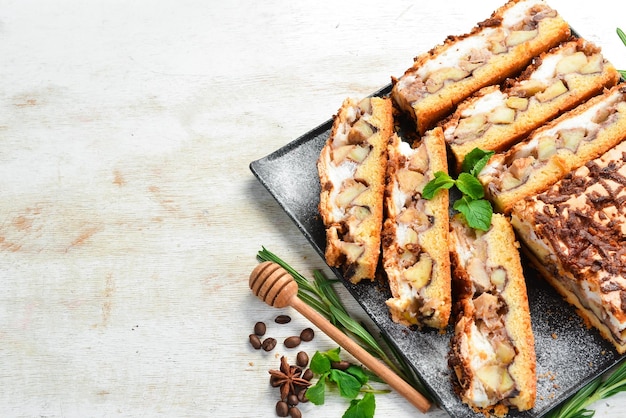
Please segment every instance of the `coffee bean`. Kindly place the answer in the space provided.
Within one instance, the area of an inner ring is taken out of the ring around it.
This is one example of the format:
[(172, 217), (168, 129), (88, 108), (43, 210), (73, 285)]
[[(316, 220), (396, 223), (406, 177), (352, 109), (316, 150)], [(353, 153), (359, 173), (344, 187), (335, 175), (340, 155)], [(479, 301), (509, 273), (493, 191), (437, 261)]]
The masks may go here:
[(299, 401), (299, 400), (296, 394), (291, 394), (287, 397), (287, 401), (288, 405), (293, 406), (294, 406), (298, 405)]
[(266, 324), (263, 322), (257, 322), (254, 327), (254, 334), (258, 336), (262, 336), (265, 335), (266, 331)]
[(281, 400), (277, 402), (276, 407), (276, 412), (277, 416), (281, 417), (285, 417), (289, 416), (289, 406), (286, 402)]
[(302, 416), (301, 412), (297, 407), (293, 406), (290, 408), (289, 409), (289, 416), (292, 418), (301, 418)]
[(305, 367), (308, 365), (309, 361), (309, 357), (307, 353), (303, 351), (299, 351), (297, 355), (296, 360), (296, 364), (301, 367)]
[(314, 377), (314, 373), (309, 369), (306, 369), (302, 375), (302, 378), (305, 380), (309, 381)]
[(275, 376), (271, 375), (270, 378), (270, 386), (273, 387), (279, 387), (281, 384), (280, 378), (279, 378)]
[(262, 343), (262, 348), (267, 352), (272, 351), (275, 347), (277, 343), (276, 339), (269, 337), (270, 338), (266, 338)]
[(291, 321), (291, 317), (288, 315), (279, 315), (275, 318), (275, 322), (279, 324), (286, 324), (290, 322)]
[(344, 371), (350, 367), (351, 365), (351, 363), (347, 361), (343, 360), (342, 361), (336, 362), (331, 362), (331, 366), (332, 368)]
[(297, 394), (298, 399), (300, 403), (304, 403), (309, 401), (307, 397), (306, 398), (307, 387), (300, 389)]
[(254, 334), (250, 334), (249, 337), (250, 342), (254, 349), (258, 349), (257, 350), (261, 348), (262, 344), (258, 336)]
[(288, 348), (294, 348), (301, 344), (301, 340), (299, 336), (293, 336), (286, 338), (284, 341), (284, 345)]
[(314, 339), (314, 330), (310, 328), (306, 328), (300, 333), (300, 337), (302, 341), (308, 342)]

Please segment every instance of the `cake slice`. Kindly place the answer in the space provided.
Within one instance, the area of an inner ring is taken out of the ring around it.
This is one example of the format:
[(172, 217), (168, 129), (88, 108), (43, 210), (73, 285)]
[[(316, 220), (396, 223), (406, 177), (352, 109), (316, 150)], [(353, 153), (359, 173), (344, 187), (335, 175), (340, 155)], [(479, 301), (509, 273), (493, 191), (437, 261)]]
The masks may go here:
[(383, 211), (384, 184), (387, 156), (387, 142), (393, 130), (393, 121), (391, 100), (387, 98), (369, 97), (357, 102), (350, 98), (345, 100), (335, 116), (329, 138), (320, 153), (317, 164), (321, 187), (319, 211), (326, 229), (326, 240), (325, 257), (329, 266), (339, 268), (346, 279), (356, 283), (364, 279), (374, 280), (380, 253), (380, 247)]
[(541, 55), (517, 78), (509, 79), (501, 85), (496, 85), (483, 88), (469, 98), (460, 103), (453, 115), (444, 122), (444, 133), (459, 168), (466, 155), (475, 148), (500, 152), (527, 136), (534, 129), (594, 96), (615, 85), (619, 79), (619, 73), (602, 55), (598, 46), (579, 38), (564, 43)]
[(577, 169), (542, 193), (523, 199), (514, 205), (511, 214), (513, 225), (532, 262), (548, 281), (577, 311), (588, 323), (598, 329), (603, 337), (614, 345), (619, 354), (626, 352), (626, 142), (622, 142), (598, 158)]
[(383, 230), (383, 264), (393, 296), (386, 302), (394, 321), (406, 325), (425, 326), (442, 329), (448, 325), (451, 307), (450, 263), (448, 251), (448, 190), (439, 190), (431, 200), (422, 199), (421, 194), (425, 185), (432, 179), (437, 171), (447, 172), (446, 150), (441, 127), (427, 132), (414, 148), (394, 134), (389, 142), (388, 152), (389, 158), (385, 199), (386, 217)]
[(567, 174), (602, 154), (626, 138), (626, 87), (620, 84), (567, 112), (532, 133), (523, 141), (518, 143), (505, 152), (494, 155), (479, 175), (479, 179), (484, 186), (488, 197), (499, 211), (508, 213), (515, 202), (544, 190), (562, 178)]
[(398, 79), (392, 78), (393, 85), (391, 96), (401, 109), (412, 117), (420, 134), (431, 128), (441, 119), (449, 114), (457, 104), (481, 88), (490, 85), (496, 84), (522, 71), (534, 57), (567, 39), (571, 33), (568, 24), (542, 0), (511, 0), (497, 10), (486, 20), (480, 23), (469, 33), (461, 36), (449, 36), (445, 41), (428, 52), (415, 58), (413, 65)]
[(503, 416), (511, 406), (521, 411), (533, 408), (536, 397), (536, 361), (533, 336), (526, 289), (517, 242), (512, 228), (507, 218), (500, 214), (494, 214), (489, 231), (483, 232), (469, 228), (462, 217), (456, 216), (450, 220), (450, 244), (453, 278), (453, 287), (458, 298), (454, 308), (456, 322), (449, 355), (449, 363), (453, 371), (453, 386), (463, 402), (476, 410)]

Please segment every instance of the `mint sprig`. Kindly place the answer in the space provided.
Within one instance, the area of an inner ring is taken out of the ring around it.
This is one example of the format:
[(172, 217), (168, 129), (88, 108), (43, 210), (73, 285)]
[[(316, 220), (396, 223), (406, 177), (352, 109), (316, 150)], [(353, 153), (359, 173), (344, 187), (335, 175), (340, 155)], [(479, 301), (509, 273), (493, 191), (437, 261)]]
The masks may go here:
[[(323, 352), (317, 351), (312, 358), (309, 367), (312, 372), (319, 377), (317, 383), (307, 389), (306, 396), (309, 401), (317, 406), (325, 403), (325, 394), (327, 386), (336, 386), (341, 396), (350, 400), (350, 404), (342, 418), (373, 418), (375, 411), (375, 393), (387, 393), (388, 391), (376, 390), (368, 383), (370, 379), (368, 373), (360, 366), (352, 364), (344, 370), (333, 368), (331, 364), (341, 361), (339, 346), (337, 348)], [(361, 393), (365, 393), (361, 399), (357, 398)]]
[(456, 180), (448, 174), (442, 171), (434, 172), (434, 178), (423, 188), (422, 197), (429, 200), (433, 198), (436, 192), (442, 189), (449, 189), (454, 186), (462, 193), (462, 197), (454, 202), (453, 208), (464, 216), (468, 225), (472, 228), (484, 231), (488, 230), (491, 224), (491, 219), (493, 212), (493, 208), (490, 202), (484, 199), (484, 189), (478, 178), (479, 174), (494, 153), (493, 151), (485, 151), (475, 147), (471, 152), (466, 155), (462, 164), (462, 169)]

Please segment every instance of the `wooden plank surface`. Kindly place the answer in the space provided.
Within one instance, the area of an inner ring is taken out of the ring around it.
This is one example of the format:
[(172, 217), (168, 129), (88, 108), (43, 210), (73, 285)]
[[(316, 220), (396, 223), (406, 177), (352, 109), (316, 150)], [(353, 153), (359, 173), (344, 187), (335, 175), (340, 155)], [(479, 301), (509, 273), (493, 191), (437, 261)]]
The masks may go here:
[[(17, 417), (151, 416), (228, 417), (274, 416), (275, 390), (268, 386), (268, 368), (277, 368), (280, 354), (293, 358), (298, 350), (279, 347), (270, 354), (253, 350), (246, 341), (256, 320), (265, 320), (278, 341), (310, 325), (294, 311), (271, 309), (252, 296), (246, 283), (258, 250), (265, 245), (305, 274), (325, 264), (248, 169), (248, 165), (330, 118), (345, 97), (369, 95), (409, 67), (414, 56), (443, 41), (447, 35), (464, 33), (503, 3), (499, 1), (317, 1), (305, 3), (281, 0), (216, 2), (3, 1), (0, 10), (0, 266), (2, 289), (0, 298), (0, 416)], [(586, 38), (598, 44), (617, 68), (626, 69), (626, 49), (615, 33), (616, 26), (626, 27), (626, 6), (607, 0), (581, 2), (549, 1)], [(393, 393), (377, 396), (377, 416), (422, 416), (407, 402)], [(340, 417), (348, 404), (331, 396), (324, 407), (302, 406), (305, 416)], [(597, 404), (598, 416), (622, 417), (626, 396), (620, 395)], [(319, 332), (315, 340), (300, 347), (311, 353), (336, 346)], [(281, 328), (270, 321), (279, 313), (290, 313), (295, 320)], [(368, 320), (345, 291), (341, 294), (356, 316)], [(443, 411), (433, 410), (427, 416), (444, 417)]]

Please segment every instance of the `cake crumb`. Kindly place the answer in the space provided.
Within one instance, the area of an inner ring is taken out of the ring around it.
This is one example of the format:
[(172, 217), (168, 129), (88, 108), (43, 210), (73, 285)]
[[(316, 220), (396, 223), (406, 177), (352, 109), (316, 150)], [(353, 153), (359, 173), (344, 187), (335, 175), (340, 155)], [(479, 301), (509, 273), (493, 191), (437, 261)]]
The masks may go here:
[(547, 372), (540, 374), (538, 377), (541, 379), (547, 378), (548, 380), (553, 381), (557, 378), (556, 377), (555, 373), (551, 371), (547, 371)]

